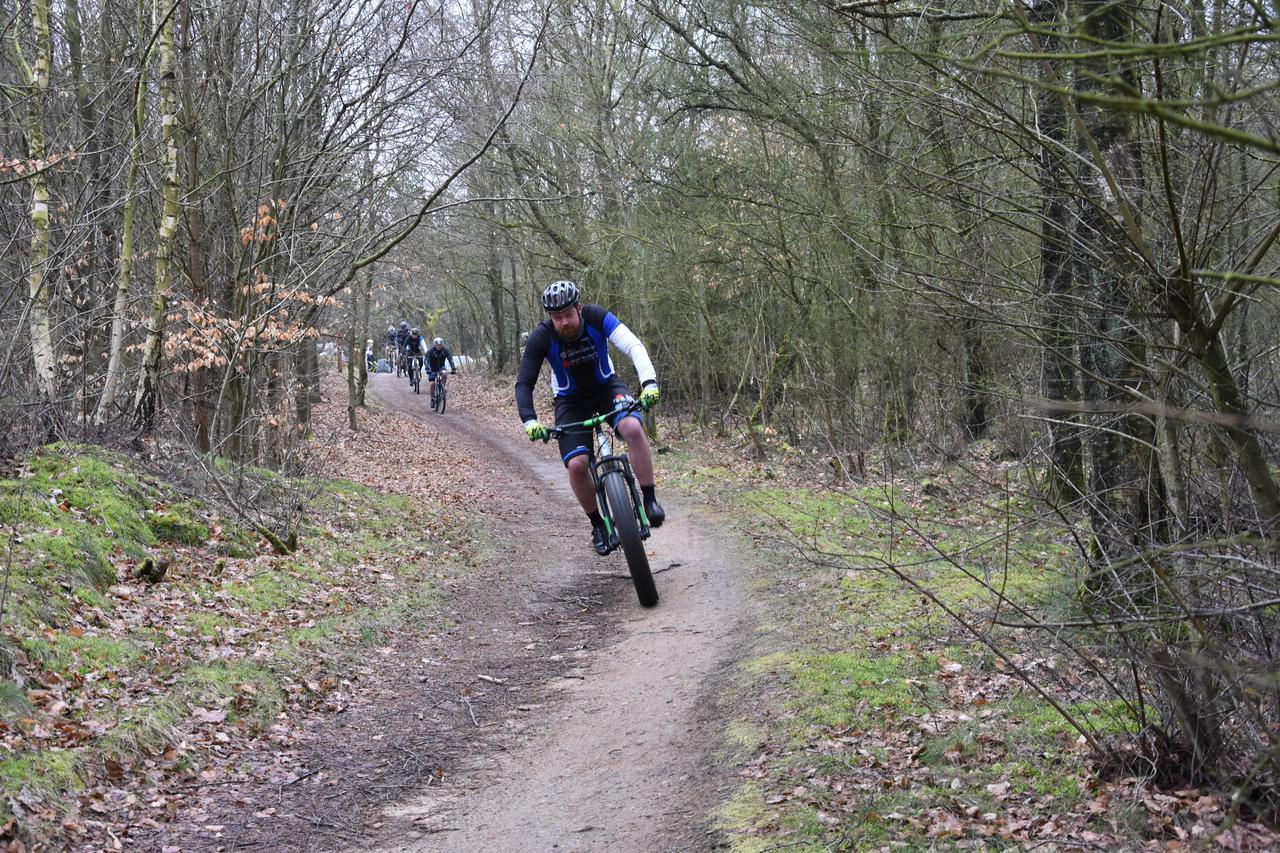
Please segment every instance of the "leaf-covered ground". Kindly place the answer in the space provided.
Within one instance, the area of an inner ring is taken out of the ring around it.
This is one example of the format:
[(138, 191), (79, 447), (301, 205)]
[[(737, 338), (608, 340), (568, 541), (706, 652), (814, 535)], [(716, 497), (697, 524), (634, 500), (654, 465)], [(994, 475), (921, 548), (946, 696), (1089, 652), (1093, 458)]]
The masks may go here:
[[(467, 614), (448, 607), (454, 581), (487, 559), (485, 507), (519, 514), (520, 496), (502, 495), (511, 473), (479, 444), (462, 445), (420, 420), (377, 410), (361, 411), (361, 432), (348, 433), (342, 388), (332, 388), (316, 423), (311, 480), (291, 480), (253, 471), (263, 500), (312, 495), (296, 554), (278, 555), (247, 521), (161, 476), (185, 462), (159, 448), (147, 465), (97, 448), (59, 445), (25, 461), (15, 477), (0, 484), (0, 519), (11, 533), (0, 628), (7, 674), (0, 697), (0, 791), (4, 837), (14, 847), (125, 849), (135, 845), (256, 843), (278, 830), (287, 792), (310, 789), (289, 825), (359, 841), (383, 826), (376, 812), (353, 816), (349, 835), (327, 804), (341, 802), (343, 754), (322, 765), (301, 746), (333, 741), (338, 717), (360, 717), (361, 750), (381, 740), (377, 715), (359, 710), (387, 698), (369, 687), (401, 649), (396, 636), (456, 632), (481, 655), (462, 664), (454, 682), (435, 684), (434, 658), (406, 676), (421, 686), (413, 705), (383, 719), (453, 708), (471, 750), (482, 728), (537, 705), (511, 686), (545, 674), (519, 671), (521, 652), (560, 662), (580, 653), (587, 599), (545, 596), (558, 610), (520, 618), (522, 636), (477, 642)], [(684, 436), (662, 449), (662, 489), (711, 508), (755, 542), (759, 556), (753, 596), (766, 618), (732, 690), (721, 700), (740, 784), (717, 818), (724, 840), (736, 850), (1032, 845), (1265, 848), (1280, 843), (1266, 828), (1235, 817), (1221, 794), (1197, 789), (1160, 790), (1130, 776), (1100, 773), (1081, 736), (1020, 675), (1038, 680), (1097, 740), (1124, 733), (1134, 722), (1077, 664), (1028, 632), (1005, 628), (1012, 602), (1046, 613), (1069, 611), (1075, 558), (1068, 531), (1039, 518), (1021, 466), (994, 458), (980, 445), (962, 463), (907, 475), (853, 476), (769, 439), (770, 463), (752, 463), (749, 445)], [(482, 422), (494, 441), (522, 442), (507, 387), (459, 377), (448, 417)], [(446, 775), (445, 762), (426, 741), (390, 744), (382, 754), (375, 798), (395, 798)], [(483, 577), (468, 607), (488, 600)]]
[(1117, 744), (1134, 723), (1122, 704), (1096, 689), (1096, 679), (1034, 631), (1013, 631), (995, 623), (1020, 620), (1016, 606), (1042, 613), (1069, 607), (1077, 558), (1070, 537), (1053, 518), (1037, 516), (1022, 466), (992, 458), (983, 444), (961, 463), (908, 475), (852, 476), (772, 441), (770, 462), (753, 464), (749, 445), (718, 441), (667, 457), (668, 481), (686, 494), (712, 503), (755, 539), (761, 555), (756, 596), (768, 617), (728, 705), (740, 709), (728, 730), (742, 768), (740, 788), (722, 810), (719, 823), (736, 851), (813, 850), (945, 846), (1035, 845), (1266, 848), (1280, 844), (1280, 836), (1236, 816), (1222, 793), (1195, 789), (1160, 790), (1133, 776), (1099, 773), (1085, 738), (1018, 674), (1043, 685), (1097, 743)]
[[(468, 563), (481, 545), (466, 505), (483, 500), (492, 480), (474, 471), (475, 463), (408, 418), (361, 411), (363, 431), (348, 439), (340, 388), (318, 413), (314, 459), (324, 472), (305, 482), (256, 472), (261, 494), (312, 494), (296, 553), (280, 556), (245, 524), (166, 483), (158, 472), (186, 464), (160, 447), (150, 466), (100, 448), (58, 444), (23, 462), (15, 478), (0, 483), (0, 518), (11, 530), (12, 547), (4, 589), (2, 656), (8, 670), (0, 700), (0, 808), (4, 840), (20, 846), (128, 848), (132, 838), (158, 830), (181, 810), (199, 819), (197, 791), (237, 777), (237, 757), (249, 743), (290, 744), (309, 717), (341, 710), (351, 699), (352, 679), (369, 670), (389, 632), (431, 610), (436, 581)], [(430, 476), (407, 476), (401, 459), (433, 460)], [(469, 404), (479, 409), (498, 392), (477, 382)], [(285, 764), (276, 769), (282, 786), (293, 783), (301, 773)]]

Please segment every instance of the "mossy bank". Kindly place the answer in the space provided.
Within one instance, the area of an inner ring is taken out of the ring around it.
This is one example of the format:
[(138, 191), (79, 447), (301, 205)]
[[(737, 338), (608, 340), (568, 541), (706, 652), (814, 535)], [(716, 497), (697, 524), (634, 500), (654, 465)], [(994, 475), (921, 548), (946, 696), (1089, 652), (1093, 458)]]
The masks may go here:
[(58, 443), (20, 461), (16, 477), (0, 482), (0, 522), (9, 534), (0, 651), (5, 666), (0, 699), (0, 806), (12, 837), (55, 845), (73, 843), (79, 811), (104, 783), (143, 786), (166, 774), (196, 773), (206, 766), (204, 748), (271, 729), (286, 707), (320, 703), (341, 684), (344, 668), (361, 649), (384, 641), (389, 630), (430, 615), (436, 576), (465, 569), (466, 552), (432, 537), (425, 520), (447, 518), (459, 542), (470, 537), (471, 522), (442, 506), (383, 494), (346, 480), (291, 484), (312, 495), (294, 553), (280, 555), (247, 524), (219, 513), (210, 502), (187, 496), (125, 456), (94, 447)]

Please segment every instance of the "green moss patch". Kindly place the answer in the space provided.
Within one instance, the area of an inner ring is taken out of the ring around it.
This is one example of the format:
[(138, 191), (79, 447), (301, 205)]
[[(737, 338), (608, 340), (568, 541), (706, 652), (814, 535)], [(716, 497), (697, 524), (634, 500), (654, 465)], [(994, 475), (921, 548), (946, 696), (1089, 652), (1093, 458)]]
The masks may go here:
[(40, 635), (27, 638), (22, 641), (22, 646), (34, 659), (47, 669), (57, 672), (81, 675), (92, 672), (124, 669), (137, 662), (144, 656), (144, 650), (129, 640), (102, 635), (77, 634), (49, 629)]
[(193, 705), (202, 708), (227, 708), (227, 719), (234, 721), (242, 718), (250, 722), (256, 731), (267, 727), (283, 706), (285, 692), (281, 679), (265, 667), (242, 661), (231, 661), (196, 665), (186, 669), (182, 677), (183, 690)]
[(24, 790), (46, 793), (75, 792), (83, 786), (83, 777), (76, 754), (70, 751), (46, 750), (39, 752), (28, 752), (0, 759), (0, 790), (7, 796), (12, 796)]
[[(1056, 539), (1053, 525), (1037, 525), (1028, 497), (966, 479), (962, 473), (836, 489), (790, 484), (768, 477), (744, 477), (717, 477), (730, 517), (766, 548), (761, 593), (768, 597), (772, 620), (760, 642), (768, 652), (745, 662), (741, 669), (755, 700), (741, 704), (757, 709), (734, 726), (757, 733), (752, 777), (720, 812), (721, 827), (734, 849), (858, 849), (890, 843), (929, 848), (943, 840), (1016, 838), (1034, 815), (1059, 815), (1081, 809), (1090, 795), (1085, 757), (1073, 728), (1048, 703), (1014, 678), (1008, 661), (993, 653), (947, 614), (960, 613), (1026, 667), (1053, 666), (1026, 636), (991, 621), (1021, 619), (1021, 608), (1045, 615), (1071, 611), (1075, 581), (1074, 551), (1066, 530)], [(1133, 713), (1122, 706), (1067, 694), (1064, 705), (1100, 735), (1134, 729)], [(695, 466), (681, 472), (678, 487), (699, 496), (704, 486)], [(986, 812), (1000, 816), (983, 824)]]
[[(19, 478), (0, 482), (0, 521), (16, 527), (2, 658), (22, 674), (22, 682), (0, 682), (0, 712), (9, 727), (0, 772), (0, 791), (11, 795), (25, 789), (58, 808), (76, 790), (146, 761), (176, 773), (205, 766), (204, 745), (251, 736), (274, 725), (282, 711), (334, 686), (332, 674), (409, 622), (419, 623), (434, 600), (430, 582), (440, 572), (460, 571), (471, 555), (461, 543), (484, 538), (458, 518), (451, 523), (449, 549), (434, 541), (428, 520), (442, 511), (421, 501), (384, 496), (358, 484), (299, 481), (259, 472), (253, 475), (283, 494), (320, 494), (303, 526), (296, 553), (272, 555), (253, 533), (199, 501), (188, 500), (124, 457), (94, 447), (54, 445), (18, 465)], [(163, 576), (140, 567), (165, 567)]]
[(157, 538), (187, 545), (201, 545), (209, 540), (210, 530), (207, 525), (193, 517), (189, 508), (180, 506), (149, 512), (146, 516), (147, 523)]
[(210, 537), (196, 504), (173, 499), (164, 489), (137, 473), (125, 458), (100, 448), (65, 443), (50, 445), (23, 462), (18, 479), (0, 481), (0, 523), (16, 524), (15, 556), (16, 580), (20, 591), (29, 593), (29, 601), (48, 600), (53, 589), (60, 585), (106, 587), (119, 581), (115, 564), (120, 556), (141, 559), (161, 540), (199, 546)]

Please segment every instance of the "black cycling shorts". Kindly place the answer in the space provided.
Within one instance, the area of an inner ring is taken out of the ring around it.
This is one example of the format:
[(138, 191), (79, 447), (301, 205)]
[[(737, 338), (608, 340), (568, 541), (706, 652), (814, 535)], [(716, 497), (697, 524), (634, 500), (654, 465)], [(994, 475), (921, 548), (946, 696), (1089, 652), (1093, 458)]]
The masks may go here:
[[(570, 422), (580, 422), (602, 412), (608, 412), (613, 409), (617, 395), (630, 396), (627, 386), (616, 376), (613, 381), (594, 394), (577, 394), (567, 397), (557, 398), (555, 402), (556, 425)], [(567, 432), (558, 439), (559, 448), (565, 465), (574, 457), (588, 453), (592, 435), (592, 430), (583, 428)], [(637, 410), (626, 414), (642, 420), (643, 414)], [(616, 426), (618, 416), (614, 415), (608, 420), (611, 425)]]

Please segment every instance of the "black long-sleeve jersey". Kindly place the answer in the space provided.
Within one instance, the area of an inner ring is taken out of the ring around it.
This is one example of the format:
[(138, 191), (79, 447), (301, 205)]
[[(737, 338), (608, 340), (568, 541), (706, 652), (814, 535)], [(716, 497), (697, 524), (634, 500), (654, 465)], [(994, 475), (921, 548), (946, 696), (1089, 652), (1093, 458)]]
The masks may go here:
[(538, 419), (533, 404), (533, 391), (542, 362), (546, 360), (551, 369), (553, 392), (557, 398), (568, 398), (580, 393), (591, 394), (606, 386), (617, 377), (608, 353), (609, 342), (631, 358), (636, 367), (641, 385), (656, 384), (656, 373), (643, 343), (608, 310), (598, 305), (588, 304), (583, 306), (581, 332), (575, 341), (565, 341), (555, 332), (553, 323), (549, 318), (542, 321), (530, 332), (517, 373), (515, 392), (520, 417), (525, 423)]

